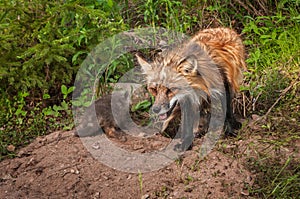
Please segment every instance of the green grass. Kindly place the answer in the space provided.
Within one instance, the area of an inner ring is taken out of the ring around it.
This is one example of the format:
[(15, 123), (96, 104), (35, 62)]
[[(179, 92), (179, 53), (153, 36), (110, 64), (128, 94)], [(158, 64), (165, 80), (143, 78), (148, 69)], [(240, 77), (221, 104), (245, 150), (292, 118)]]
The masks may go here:
[(261, 153), (257, 159), (253, 158), (249, 158), (247, 167), (252, 171), (255, 171), (256, 176), (253, 187), (249, 188), (251, 195), (255, 196), (259, 198), (294, 198), (299, 195), (300, 191), (300, 162), (294, 157), (276, 157), (262, 153)]
[[(248, 49), (249, 55), (247, 60), (248, 70), (246, 74), (245, 87), (242, 88), (247, 97), (246, 109), (249, 115), (254, 114), (258, 114), (265, 117), (256, 124), (262, 128), (254, 134), (261, 136), (265, 143), (267, 142), (274, 151), (259, 151), (259, 155), (255, 158), (250, 158), (246, 165), (252, 170), (255, 170), (256, 177), (253, 187), (249, 188), (251, 195), (260, 198), (296, 198), (300, 193), (300, 169), (299, 171), (300, 160), (293, 156), (284, 156), (280, 148), (290, 146), (290, 150), (300, 150), (292, 146), (296, 141), (300, 139), (300, 121), (296, 118), (300, 118), (299, 106), (300, 98), (300, 28), (299, 13), (295, 8), (291, 7), (280, 10), (272, 16), (262, 16), (254, 18), (248, 17), (244, 25), (243, 31), (245, 39), (245, 43)], [(253, 134), (251, 130), (245, 130), (245, 133)]]
[(249, 57), (247, 60), (249, 71), (246, 75), (248, 85), (247, 89), (251, 92), (251, 97), (255, 98), (260, 95), (259, 101), (257, 109), (263, 109), (264, 112), (268, 108), (270, 104), (274, 103), (279, 96), (281, 92), (291, 84), (295, 84), (289, 93), (285, 97), (282, 101), (288, 103), (288, 98), (291, 99), (291, 94), (297, 90), (297, 83), (300, 72), (299, 68), (300, 54), (300, 37), (299, 14), (292, 8), (289, 9), (287, 17), (280, 14), (273, 16), (267, 16), (247, 19), (243, 32), (246, 38), (245, 42), (249, 49)]

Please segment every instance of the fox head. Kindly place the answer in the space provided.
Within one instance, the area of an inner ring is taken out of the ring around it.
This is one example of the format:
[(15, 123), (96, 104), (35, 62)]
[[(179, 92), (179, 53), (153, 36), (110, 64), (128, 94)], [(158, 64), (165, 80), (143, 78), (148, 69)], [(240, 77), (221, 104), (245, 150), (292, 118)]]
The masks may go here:
[(179, 47), (163, 52), (155, 58), (153, 62), (149, 62), (138, 55), (136, 55), (139, 64), (140, 64), (142, 71), (145, 75), (149, 92), (156, 98), (152, 108), (153, 113), (157, 114), (160, 120), (164, 121), (163, 130), (167, 127), (168, 124), (180, 111), (179, 101), (188, 96), (192, 98), (194, 106), (199, 107), (202, 101), (213, 95), (222, 91), (222, 78), (219, 73), (218, 68), (201, 47), (195, 43), (188, 43), (179, 48)]
[(180, 113), (179, 102), (180, 98), (182, 98), (187, 91), (191, 89), (185, 78), (180, 74), (175, 71), (170, 67), (163, 67), (157, 62), (149, 63), (138, 55), (137, 56), (138, 61), (141, 66), (143, 72), (146, 76), (147, 86), (148, 91), (155, 97), (154, 103), (151, 109), (153, 113), (157, 115), (159, 120), (163, 122), (162, 132), (166, 128), (170, 120)]

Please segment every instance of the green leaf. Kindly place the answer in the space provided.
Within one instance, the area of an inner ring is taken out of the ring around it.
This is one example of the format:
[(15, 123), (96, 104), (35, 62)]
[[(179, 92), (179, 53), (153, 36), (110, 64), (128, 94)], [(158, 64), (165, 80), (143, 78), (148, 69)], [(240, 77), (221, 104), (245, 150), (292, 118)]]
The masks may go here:
[(67, 110), (68, 109), (68, 105), (66, 101), (62, 101), (64, 102), (61, 102), (61, 106), (62, 110)]
[(82, 105), (82, 102), (79, 100), (75, 100), (77, 101), (73, 100), (71, 103), (73, 104), (71, 105), (78, 107)]
[(112, 8), (114, 3), (113, 0), (107, 0), (107, 5), (111, 8)]
[(27, 92), (23, 92), (21, 95), (22, 98), (29, 96), (29, 93)]
[(27, 112), (28, 111), (24, 111), (21, 109), (17, 109), (17, 112), (16, 110), (15, 115), (20, 115), (21, 113), (22, 116), (26, 116)]
[(63, 107), (55, 105), (54, 104), (53, 109), (55, 112), (60, 112), (58, 111), (64, 110)]
[(134, 112), (138, 110), (144, 110), (150, 107), (151, 106), (151, 102), (147, 100), (143, 100), (145, 101), (139, 102), (139, 103), (132, 107), (131, 111)]
[(64, 85), (63, 86), (62, 84), (61, 89), (62, 94), (67, 95), (68, 93), (67, 87)]
[(43, 99), (50, 99), (50, 95), (48, 94), (43, 94)]
[(67, 93), (69, 94), (73, 92), (75, 88), (75, 86), (72, 86), (68, 89)]
[(78, 64), (78, 60), (77, 60), (80, 55), (87, 54), (87, 51), (78, 51), (72, 58), (72, 63), (74, 64)]

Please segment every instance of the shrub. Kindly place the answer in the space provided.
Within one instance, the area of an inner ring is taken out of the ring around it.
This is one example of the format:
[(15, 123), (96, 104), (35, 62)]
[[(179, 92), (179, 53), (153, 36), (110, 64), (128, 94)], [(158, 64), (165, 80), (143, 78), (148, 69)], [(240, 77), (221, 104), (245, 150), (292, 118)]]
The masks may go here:
[(0, 79), (0, 84), (6, 86), (1, 88), (1, 92), (6, 92), (9, 94), (15, 94), (20, 90), (29, 92), (31, 97), (37, 96), (40, 97), (45, 93), (50, 92), (55, 94), (62, 84), (70, 84), (73, 80), (79, 65), (92, 48), (104, 39), (112, 34), (123, 31), (126, 27), (121, 18), (116, 12), (117, 6), (113, 1), (90, 1), (92, 0), (78, 1), (71, 0), (63, 1), (51, 1), (39, 0), (27, 1), (23, 0), (19, 1), (11, 1), (5, 0), (0, 3), (1, 8), (0, 25), (0, 38), (2, 42), (0, 49), (0, 59), (1, 63), (0, 70), (1, 74)]

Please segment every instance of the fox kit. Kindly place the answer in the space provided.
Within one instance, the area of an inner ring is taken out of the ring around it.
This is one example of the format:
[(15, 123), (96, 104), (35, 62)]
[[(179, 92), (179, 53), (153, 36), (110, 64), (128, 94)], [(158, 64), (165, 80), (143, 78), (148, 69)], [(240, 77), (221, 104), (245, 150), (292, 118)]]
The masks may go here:
[[(90, 106), (86, 108), (84, 114), (79, 118), (80, 122), (75, 133), (76, 136), (85, 137), (97, 135), (101, 133), (99, 130), (99, 126), (103, 129), (104, 133), (109, 137), (118, 138), (122, 138), (123, 141), (125, 137), (124, 130), (128, 130), (132, 131), (131, 120), (132, 116), (130, 110), (130, 108), (134, 106), (143, 100), (149, 100), (149, 96), (146, 88), (142, 87), (137, 88), (132, 91), (126, 90), (121, 84), (121, 88), (117, 88), (116, 91), (111, 94), (107, 94), (96, 100)], [(131, 88), (137, 85), (133, 84), (126, 86)], [(120, 89), (123, 88), (123, 90)]]
[[(94, 102), (91, 106), (87, 107), (84, 114), (81, 117), (81, 121), (77, 129), (79, 130), (75, 132), (75, 135), (82, 137), (93, 136), (101, 133), (98, 128), (98, 124), (102, 128), (105, 134), (109, 137), (121, 138), (122, 134), (120, 130), (119, 126), (126, 122), (125, 120), (126, 112), (123, 110), (126, 105), (128, 98), (127, 93), (119, 93), (113, 98), (117, 100), (114, 104), (114, 107), (112, 107), (112, 94), (108, 94), (103, 96), (99, 99)], [(118, 118), (122, 119), (117, 123), (113, 115), (113, 108), (121, 114)]]
[[(203, 108), (203, 104), (208, 103), (214, 96), (219, 95), (226, 97), (226, 102), (223, 106), (226, 111), (226, 116), (224, 128), (227, 135), (234, 135), (234, 129), (239, 129), (242, 125), (234, 119), (231, 103), (235, 93), (239, 91), (239, 85), (242, 79), (242, 70), (246, 69), (246, 65), (244, 59), (244, 47), (241, 39), (235, 31), (227, 28), (215, 28), (213, 29), (206, 29), (199, 32), (188, 41), (172, 49), (164, 51), (151, 62), (148, 62), (140, 56), (136, 55), (142, 70), (146, 77), (147, 85), (149, 92), (155, 97), (155, 101), (151, 109), (163, 123), (162, 132), (166, 129), (170, 121), (180, 114), (180, 106), (178, 101), (188, 95), (197, 95), (191, 98), (192, 107), (190, 111), (201, 109), (194, 115), (197, 119), (201, 118), (196, 114), (201, 114)], [(198, 121), (193, 123), (193, 132), (197, 131), (197, 127)]]

